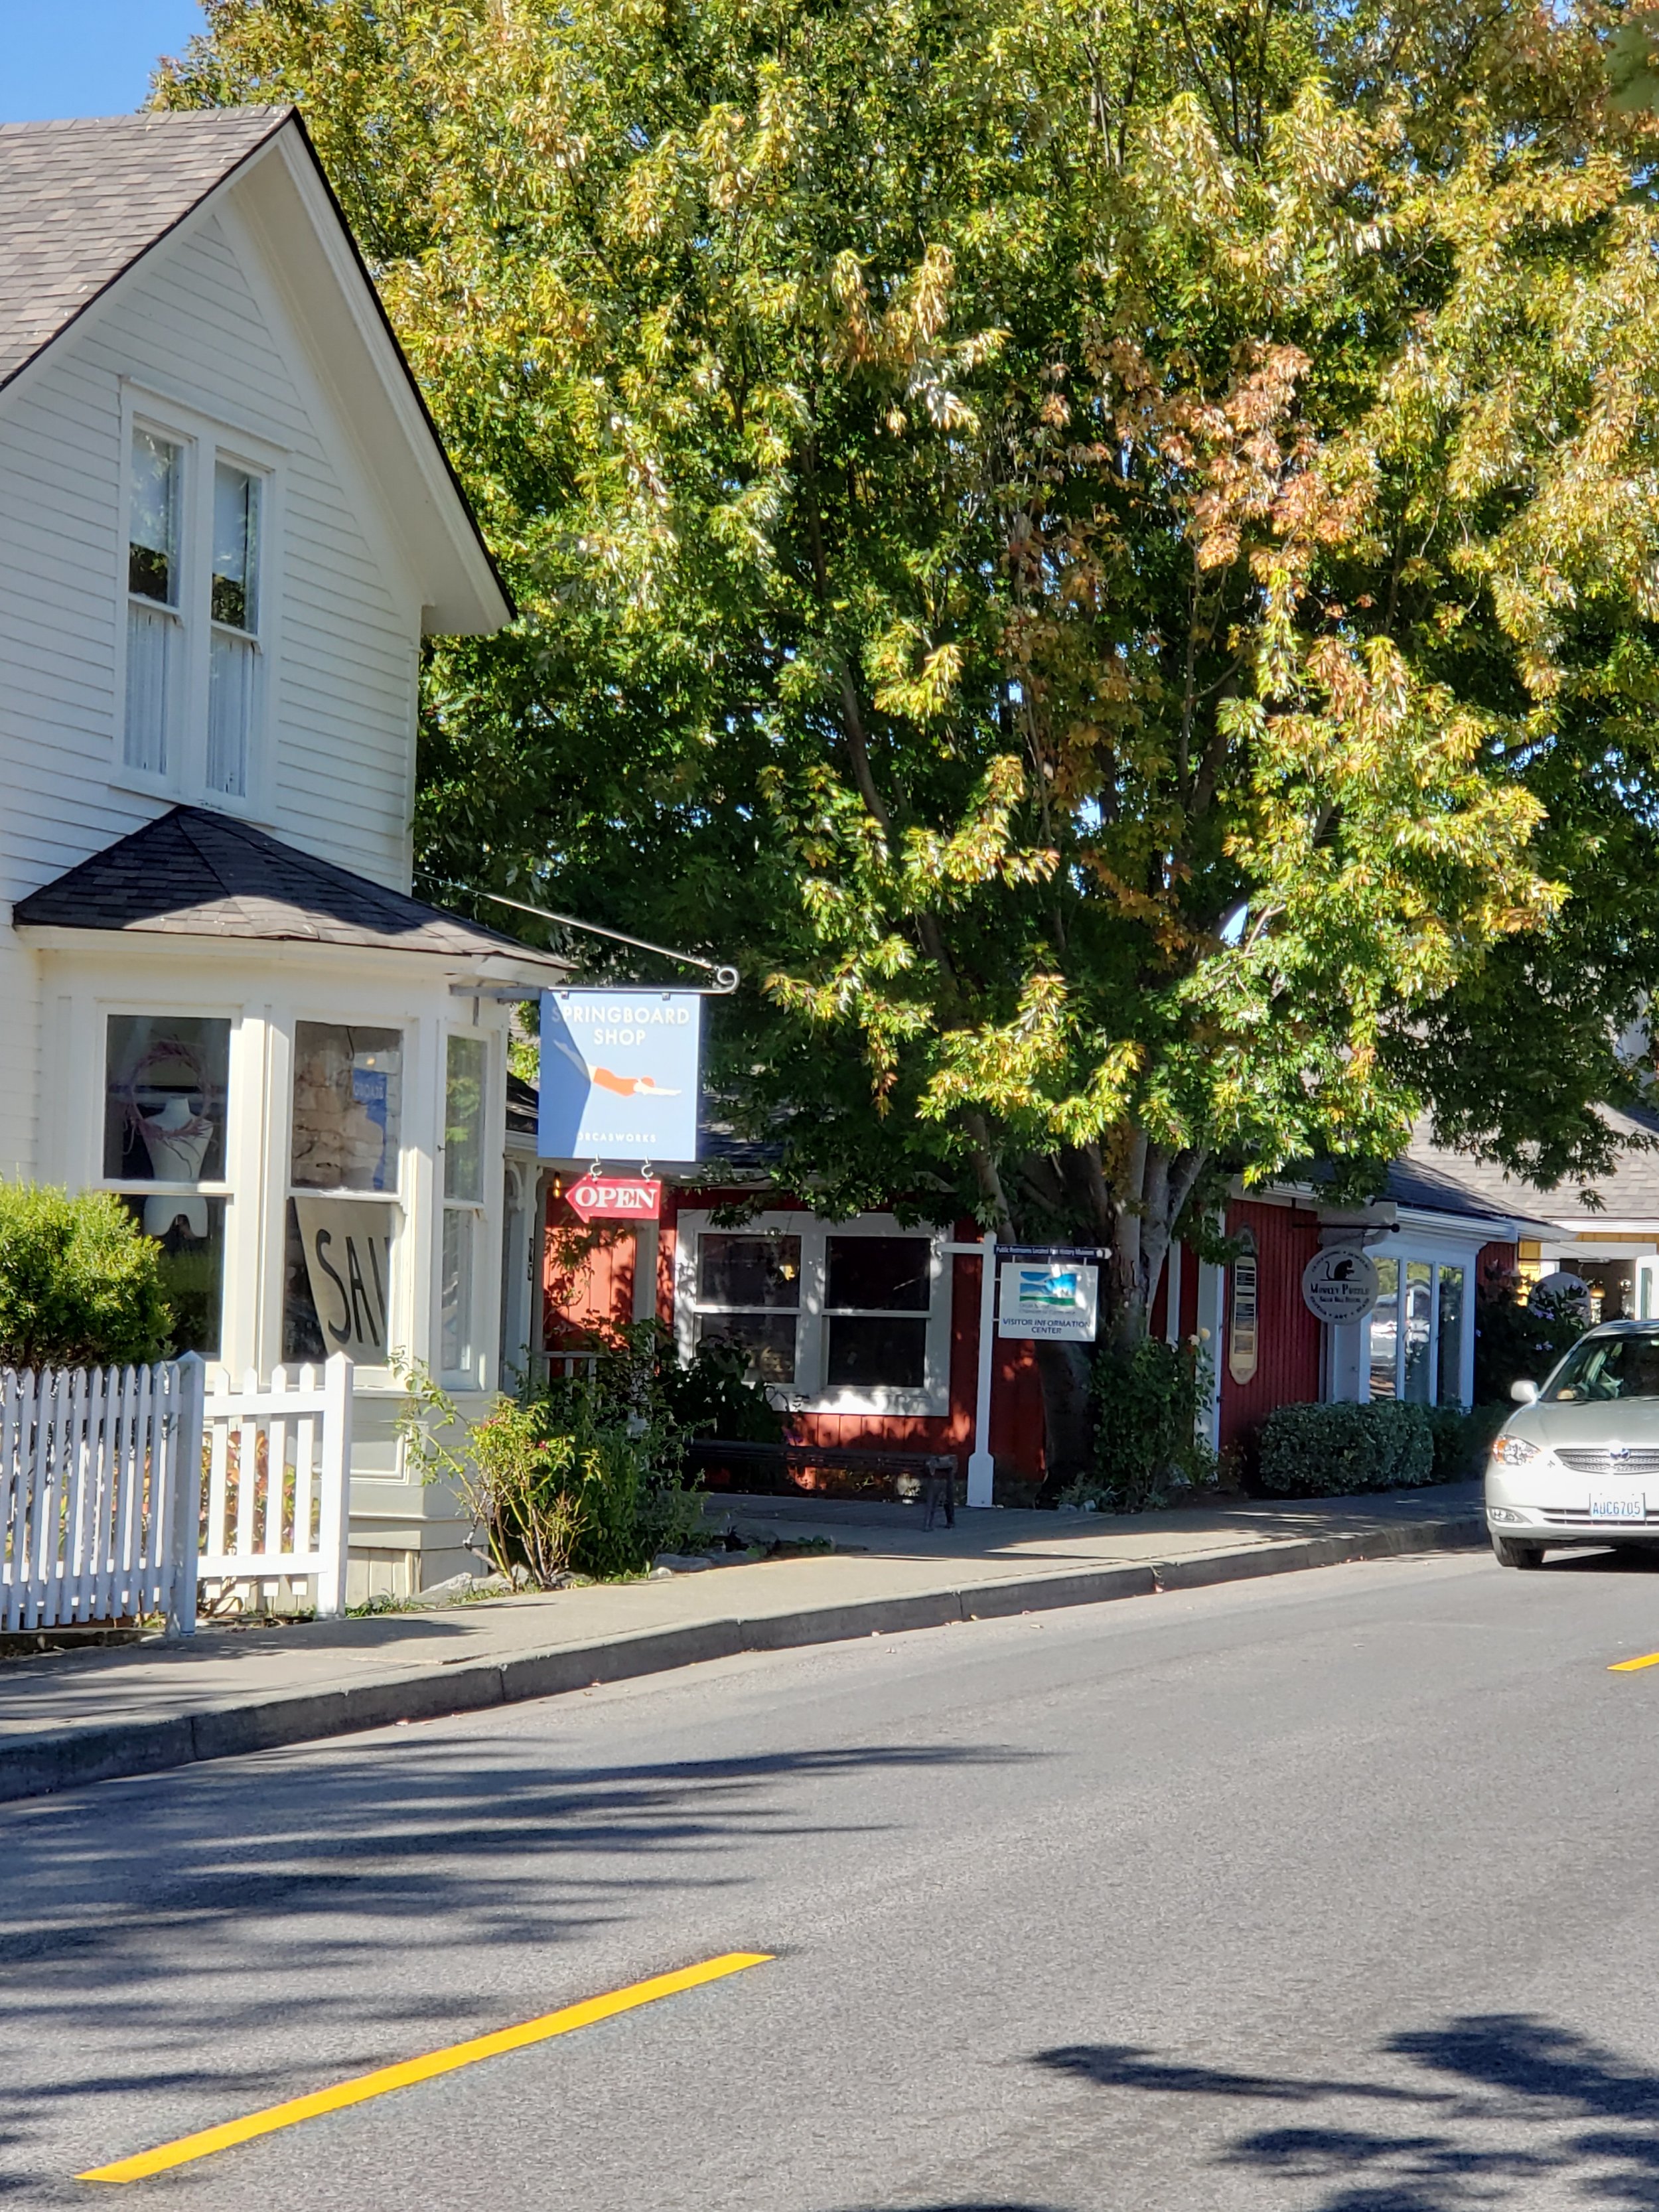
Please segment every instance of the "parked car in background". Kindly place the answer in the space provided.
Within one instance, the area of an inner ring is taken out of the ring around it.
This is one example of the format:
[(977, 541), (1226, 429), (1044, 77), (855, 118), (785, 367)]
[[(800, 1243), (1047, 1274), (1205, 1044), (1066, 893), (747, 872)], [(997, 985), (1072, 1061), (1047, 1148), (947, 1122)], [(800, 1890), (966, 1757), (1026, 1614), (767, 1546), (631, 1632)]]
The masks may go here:
[(1486, 1477), (1486, 1513), (1494, 1552), (1500, 1564), (1518, 1569), (1536, 1567), (1548, 1548), (1659, 1544), (1659, 1326), (1626, 1320), (1592, 1328), (1575, 1344), (1540, 1386), (1518, 1381), (1511, 1392), (1518, 1406), (1494, 1441)]

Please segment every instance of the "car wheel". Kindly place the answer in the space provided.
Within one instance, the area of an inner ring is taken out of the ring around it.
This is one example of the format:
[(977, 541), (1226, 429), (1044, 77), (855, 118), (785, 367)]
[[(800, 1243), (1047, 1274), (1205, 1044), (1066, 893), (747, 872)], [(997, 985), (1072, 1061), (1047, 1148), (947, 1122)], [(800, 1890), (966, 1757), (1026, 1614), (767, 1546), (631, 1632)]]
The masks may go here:
[(1544, 1553), (1541, 1546), (1521, 1543), (1494, 1533), (1492, 1536), (1492, 1549), (1498, 1565), (1505, 1567), (1525, 1570), (1536, 1569), (1542, 1566)]

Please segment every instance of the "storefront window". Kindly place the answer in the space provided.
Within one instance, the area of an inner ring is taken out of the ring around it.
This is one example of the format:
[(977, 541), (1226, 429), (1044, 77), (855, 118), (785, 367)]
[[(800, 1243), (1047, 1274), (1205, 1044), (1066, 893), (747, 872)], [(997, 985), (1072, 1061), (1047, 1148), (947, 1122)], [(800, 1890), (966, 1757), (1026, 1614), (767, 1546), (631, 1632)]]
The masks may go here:
[(825, 1381), (827, 1388), (922, 1388), (926, 1383), (927, 1316), (931, 1301), (931, 1241), (912, 1237), (855, 1237), (830, 1235), (826, 1239), (825, 1310), (827, 1334)]
[(1407, 1261), (1405, 1270), (1404, 1329), (1404, 1395), (1407, 1402), (1422, 1405), (1430, 1403), (1430, 1373), (1433, 1319), (1431, 1264), (1425, 1261)]
[(371, 1192), (394, 1191), (398, 1188), (401, 1103), (402, 1033), (396, 1030), (301, 1021), (295, 1031), (292, 1136), (292, 1182), (302, 1188)]
[(360, 1364), (383, 1365), (389, 1356), (392, 1324), (393, 1252), (403, 1219), (398, 1206), (367, 1195), (398, 1188), (403, 1039), (400, 1030), (360, 1024), (301, 1022), (295, 1028), (292, 1103), (291, 1176), (284, 1256), (283, 1360), (313, 1363), (341, 1351)]
[(1372, 1400), (1393, 1400), (1397, 1395), (1395, 1369), (1399, 1328), (1399, 1263), (1395, 1259), (1379, 1259), (1376, 1261), (1380, 1286), (1379, 1296), (1370, 1319), (1370, 1395)]
[(1464, 1401), (1462, 1364), (1462, 1337), (1464, 1275), (1463, 1268), (1443, 1267), (1438, 1270), (1438, 1324), (1437, 1399), (1440, 1405), (1461, 1407)]
[(747, 1353), (750, 1378), (787, 1386), (795, 1381), (801, 1277), (801, 1241), (799, 1236), (726, 1234), (706, 1231), (697, 1239), (696, 1341), (719, 1340), (737, 1345)]
[(447, 1047), (443, 1227), (441, 1260), (440, 1355), (442, 1371), (450, 1376), (470, 1375), (476, 1367), (476, 1286), (483, 1231), (484, 1090), (487, 1064), (485, 1042), (481, 1038), (456, 1035), (449, 1037)]
[(224, 1193), (230, 1025), (228, 1019), (167, 1016), (112, 1015), (106, 1024), (103, 1173), (138, 1226), (161, 1246), (162, 1285), (173, 1315), (173, 1349), (216, 1359), (220, 1351), (227, 1208)]

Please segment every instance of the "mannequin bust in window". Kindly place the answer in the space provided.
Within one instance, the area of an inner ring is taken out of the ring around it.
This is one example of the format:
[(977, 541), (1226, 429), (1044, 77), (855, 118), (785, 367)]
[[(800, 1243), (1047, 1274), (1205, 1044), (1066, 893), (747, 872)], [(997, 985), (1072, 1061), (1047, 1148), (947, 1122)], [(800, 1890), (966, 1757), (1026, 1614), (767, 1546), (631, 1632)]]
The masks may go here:
[[(177, 1096), (169, 1098), (155, 1117), (139, 1116), (138, 1124), (156, 1181), (191, 1183), (198, 1181), (204, 1154), (214, 1133), (214, 1124), (193, 1113), (187, 1098)], [(181, 1217), (191, 1236), (204, 1239), (208, 1232), (208, 1208), (204, 1199), (156, 1196), (145, 1200), (144, 1231), (154, 1237), (167, 1235)]]

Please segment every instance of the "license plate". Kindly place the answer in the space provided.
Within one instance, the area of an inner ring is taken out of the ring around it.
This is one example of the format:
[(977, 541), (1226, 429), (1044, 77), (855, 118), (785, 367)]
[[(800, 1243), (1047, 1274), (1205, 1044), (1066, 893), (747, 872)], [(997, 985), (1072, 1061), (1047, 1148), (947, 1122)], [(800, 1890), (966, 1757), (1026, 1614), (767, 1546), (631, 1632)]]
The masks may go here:
[(1646, 1517), (1645, 1495), (1627, 1493), (1591, 1495), (1589, 1504), (1589, 1518), (1596, 1521), (1625, 1522), (1643, 1522)]

